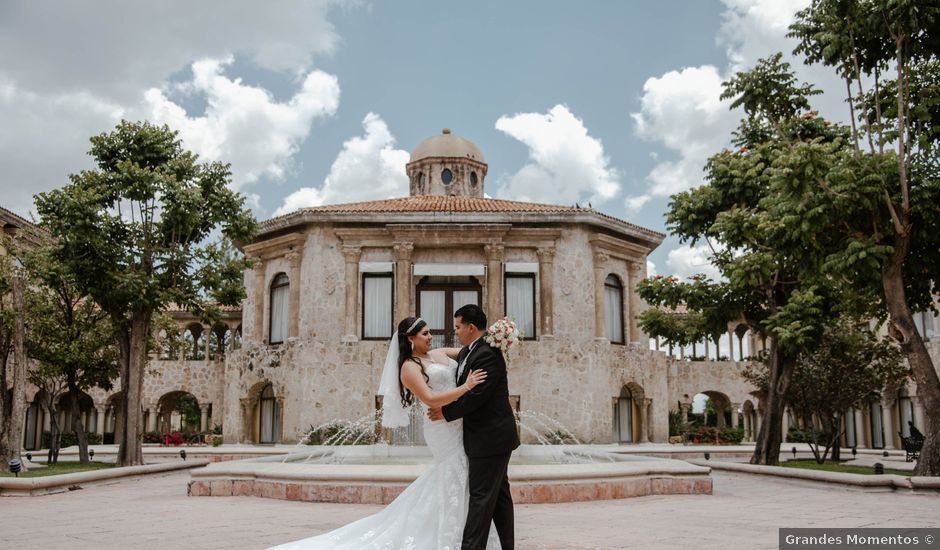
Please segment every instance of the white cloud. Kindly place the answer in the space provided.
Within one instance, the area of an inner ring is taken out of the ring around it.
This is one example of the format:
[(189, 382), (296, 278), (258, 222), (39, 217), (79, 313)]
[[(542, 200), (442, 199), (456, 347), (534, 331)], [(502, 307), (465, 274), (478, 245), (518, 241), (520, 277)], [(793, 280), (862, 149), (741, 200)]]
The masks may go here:
[(656, 269), (655, 263), (650, 260), (647, 260), (647, 269), (646, 276), (648, 277), (652, 277), (657, 275), (658, 273)]
[(193, 79), (182, 87), (195, 94), (204, 95), (208, 106), (203, 116), (189, 117), (184, 109), (169, 99), (162, 90), (152, 89), (145, 92), (145, 117), (155, 122), (164, 123), (178, 130), (185, 146), (198, 154), (205, 160), (222, 160), (232, 162), (233, 182), (236, 188), (253, 183), (264, 177), (275, 180), (283, 178), (298, 147), (307, 137), (314, 119), (333, 115), (338, 107), (340, 91), (336, 77), (320, 71), (314, 71), (306, 75), (299, 91), (288, 101), (279, 104), (266, 89), (246, 85), (238, 79), (230, 79), (223, 74), (223, 68), (233, 62), (231, 58), (224, 61), (205, 59), (192, 64)]
[(283, 205), (273, 215), (282, 215), (304, 207), (316, 206), (324, 204), (365, 201), (407, 196), (409, 191), (408, 180), (405, 170), (410, 154), (406, 151), (394, 148), (395, 140), (383, 119), (375, 113), (368, 113), (362, 122), (366, 135), (353, 137), (345, 142), (321, 188), (309, 187), (299, 189), (285, 198)]
[(600, 202), (614, 197), (620, 189), (620, 173), (610, 165), (600, 140), (589, 135), (581, 119), (574, 116), (565, 105), (556, 105), (547, 113), (522, 113), (511, 116), (501, 116), (496, 123), (497, 129), (522, 142), (529, 148), (529, 162), (513, 175), (501, 180), (497, 196), (516, 200), (568, 204), (591, 201)]
[(124, 114), (122, 107), (83, 92), (42, 95), (18, 89), (14, 83), (5, 83), (0, 88), (0, 120), (4, 121), (0, 129), (0, 156), (3, 160), (3, 176), (0, 180), (0, 194), (3, 206), (27, 217), (33, 209), (33, 194), (68, 184), (68, 174), (92, 167), (87, 152), (90, 148), (89, 137), (113, 127)]
[[(221, 10), (216, 3), (173, 0), (144, 3), (119, 0), (100, 0), (93, 2), (4, 2), (0, 19), (0, 156), (4, 164), (4, 176), (0, 183), (3, 205), (24, 214), (32, 209), (32, 194), (65, 185), (68, 175), (90, 167), (88, 137), (112, 129), (119, 119), (137, 117), (156, 101), (180, 120), (186, 117), (158, 92), (145, 99), (145, 90), (169, 89), (176, 74), (198, 59), (224, 59), (235, 56), (263, 69), (284, 73), (298, 83), (300, 99), (311, 97), (310, 69), (317, 57), (332, 54), (340, 39), (327, 19), (330, 8), (346, 0), (282, 0), (276, 8), (250, 0), (231, 0)], [(223, 129), (225, 136), (202, 135), (202, 146), (215, 146), (218, 152), (235, 151), (242, 158), (228, 157), (242, 182), (264, 174), (273, 176), (290, 165), (285, 155), (307, 134), (298, 121), (272, 118), (270, 109), (258, 109), (266, 92), (247, 94), (247, 87), (232, 79), (230, 85), (232, 103), (210, 106), (202, 118), (205, 129)], [(221, 113), (225, 108), (260, 117), (261, 123), (284, 124), (284, 129), (261, 128), (262, 135), (277, 138), (271, 143), (252, 140), (241, 131), (258, 120), (237, 120), (237, 113)], [(311, 109), (311, 105), (287, 105), (296, 113)], [(190, 121), (190, 140), (197, 131)]]
[[(636, 211), (652, 198), (665, 197), (701, 185), (704, 181), (703, 169), (708, 157), (729, 146), (732, 132), (742, 116), (741, 110), (729, 111), (729, 102), (720, 101), (721, 83), (738, 71), (750, 69), (757, 61), (779, 51), (784, 52), (784, 59), (790, 62), (799, 79), (813, 83), (826, 92), (810, 101), (825, 117), (837, 120), (847, 120), (847, 113), (843, 100), (844, 86), (830, 68), (819, 66), (807, 66), (791, 54), (797, 43), (786, 35), (795, 13), (809, 5), (810, 0), (722, 0), (725, 7), (722, 26), (715, 40), (725, 48), (728, 63), (722, 68), (706, 65), (670, 71), (659, 77), (650, 77), (644, 85), (639, 111), (631, 114), (636, 134), (646, 140), (660, 144), (667, 153), (653, 158), (658, 161), (646, 177), (646, 189), (626, 198), (625, 205), (629, 211)], [(681, 247), (669, 253), (669, 266), (684, 275), (691, 274), (707, 264), (699, 250)]]
[(141, 90), (161, 85), (170, 75), (197, 59), (208, 57), (219, 58), (235, 55), (249, 59), (257, 66), (275, 71), (303, 74), (311, 67), (315, 56), (330, 54), (340, 40), (327, 18), (330, 7), (343, 2), (328, 0), (280, 0), (274, 10), (269, 4), (252, 0), (229, 0), (222, 6), (213, 2), (192, 2), (185, 0), (164, 0), (157, 2), (128, 2), (124, 0), (96, 0), (82, 2), (4, 1), (3, 15), (0, 19), (0, 66), (3, 72), (25, 88), (41, 93), (81, 90), (122, 102), (136, 101)]
[(707, 244), (702, 244), (696, 246), (682, 245), (668, 252), (667, 265), (672, 274), (678, 277), (689, 277), (699, 274), (704, 274), (716, 281), (722, 278), (720, 271), (709, 261), (711, 251)]
[(637, 135), (642, 138), (660, 143), (677, 154), (679, 159), (660, 161), (647, 176), (649, 185), (646, 194), (628, 199), (628, 207), (639, 202), (641, 197), (666, 197), (702, 183), (702, 169), (708, 156), (718, 151), (729, 142), (731, 132), (736, 126), (738, 115), (728, 111), (728, 103), (720, 100), (722, 77), (716, 67), (708, 65), (667, 72), (664, 76), (649, 78), (644, 85), (640, 111), (632, 114)]

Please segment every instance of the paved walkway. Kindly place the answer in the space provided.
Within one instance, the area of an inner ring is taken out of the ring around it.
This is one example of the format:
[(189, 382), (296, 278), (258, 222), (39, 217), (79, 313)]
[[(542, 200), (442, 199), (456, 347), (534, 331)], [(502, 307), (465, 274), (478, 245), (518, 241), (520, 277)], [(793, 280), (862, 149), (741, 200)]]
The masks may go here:
[[(596, 549), (619, 548), (660, 549), (777, 549), (777, 527), (940, 527), (940, 495), (859, 492), (825, 485), (715, 472), (714, 496), (658, 496), (588, 503), (517, 506), (517, 549)], [(0, 498), (0, 548), (89, 549), (130, 548), (137, 550), (164, 548), (218, 549), (255, 549), (320, 533), (379, 510), (373, 505), (314, 504), (247, 497), (185, 497), (188, 473), (177, 473), (130, 480), (50, 496)]]

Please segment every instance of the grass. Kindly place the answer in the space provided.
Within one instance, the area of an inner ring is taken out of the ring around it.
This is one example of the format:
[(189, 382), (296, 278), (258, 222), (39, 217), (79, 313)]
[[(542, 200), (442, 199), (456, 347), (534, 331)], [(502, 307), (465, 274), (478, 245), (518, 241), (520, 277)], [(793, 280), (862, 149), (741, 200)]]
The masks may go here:
[[(823, 464), (818, 464), (814, 459), (802, 459), (798, 460), (789, 460), (780, 464), (784, 467), (846, 473), (859, 474), (874, 475), (874, 467), (849, 465), (841, 462), (835, 463), (828, 461)], [(902, 470), (885, 468), (884, 474), (894, 474), (906, 477), (910, 477), (913, 472)]]
[[(20, 471), (19, 478), (25, 478), (40, 477), (89, 471), (104, 469), (113, 467), (115, 465), (98, 462), (93, 462), (86, 464), (82, 464), (78, 462), (62, 461), (43, 468), (37, 468), (26, 472)], [(14, 474), (5, 469), (0, 472), (0, 477), (11, 478), (16, 476)]]

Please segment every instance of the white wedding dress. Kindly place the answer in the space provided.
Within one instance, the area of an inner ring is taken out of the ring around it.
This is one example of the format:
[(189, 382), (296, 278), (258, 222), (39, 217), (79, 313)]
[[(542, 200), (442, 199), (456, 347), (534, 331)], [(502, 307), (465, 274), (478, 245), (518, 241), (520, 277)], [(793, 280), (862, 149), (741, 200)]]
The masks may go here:
[[(422, 474), (382, 511), (322, 535), (277, 546), (269, 550), (459, 550), (468, 509), (468, 460), (463, 447), (462, 420), (432, 422), (424, 414), (424, 438), (434, 458), (430, 468)], [(431, 388), (436, 394), (456, 387), (455, 376), (457, 364), (451, 360), (449, 365), (431, 363), (426, 370)], [(498, 550), (500, 546), (495, 527), (491, 524), (486, 550)], [(422, 404), (425, 413), (428, 408)]]

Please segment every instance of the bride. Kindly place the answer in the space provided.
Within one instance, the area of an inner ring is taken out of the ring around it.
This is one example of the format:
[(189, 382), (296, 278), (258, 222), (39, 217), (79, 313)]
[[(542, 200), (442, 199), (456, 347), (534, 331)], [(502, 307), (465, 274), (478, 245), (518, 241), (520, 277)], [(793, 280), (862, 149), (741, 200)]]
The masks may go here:
[[(468, 507), (468, 461), (462, 442), (463, 436), (462, 421), (432, 421), (423, 413), (425, 441), (433, 456), (432, 465), (382, 511), (324, 534), (274, 547), (270, 550), (358, 550), (362, 549), (459, 550)], [(431, 349), (432, 335), (425, 321), (417, 317), (409, 317), (400, 322), (390, 342), (379, 390), (383, 398), (383, 427), (390, 428), (405, 426), (409, 423), (408, 409), (417, 397), (425, 413), (429, 407), (440, 407), (454, 401), (484, 381), (486, 374), (482, 371), (471, 371), (465, 384), (456, 388), (457, 348)], [(498, 550), (500, 546), (495, 530), (491, 525), (486, 550)]]

